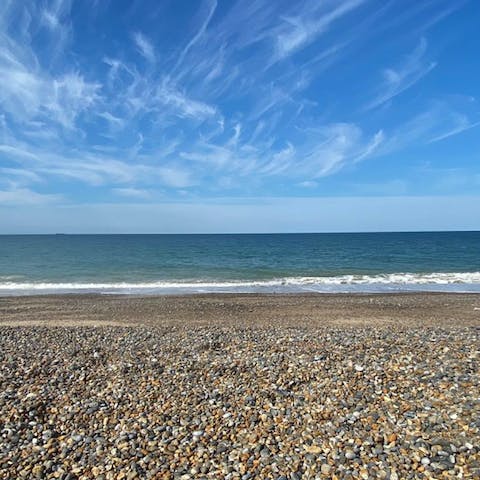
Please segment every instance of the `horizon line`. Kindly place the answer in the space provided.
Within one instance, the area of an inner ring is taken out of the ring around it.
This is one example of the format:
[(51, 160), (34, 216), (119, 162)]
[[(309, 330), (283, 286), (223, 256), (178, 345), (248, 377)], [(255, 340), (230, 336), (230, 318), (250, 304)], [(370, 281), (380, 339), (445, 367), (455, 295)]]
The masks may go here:
[(351, 231), (310, 231), (288, 232), (280, 232), (276, 231), (272, 232), (162, 232), (139, 233), (129, 232), (122, 232), (108, 233), (104, 232), (78, 233), (59, 232), (53, 233), (0, 233), (0, 236), (79, 236), (100, 235), (104, 236), (111, 235), (160, 235), (213, 235), (324, 235), (347, 234), (385, 234), (408, 233), (480, 233), (480, 229), (476, 230), (467, 229), (465, 230), (385, 230)]

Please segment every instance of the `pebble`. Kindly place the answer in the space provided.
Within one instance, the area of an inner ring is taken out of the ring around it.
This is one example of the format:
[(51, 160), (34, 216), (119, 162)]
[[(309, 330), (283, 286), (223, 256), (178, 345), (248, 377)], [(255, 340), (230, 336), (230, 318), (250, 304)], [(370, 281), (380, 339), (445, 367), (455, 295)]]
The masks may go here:
[(347, 450), (345, 454), (345, 458), (349, 460), (354, 460), (352, 459), (356, 458), (356, 454), (351, 450)]
[(321, 469), (321, 473), (324, 475), (329, 475), (332, 467), (328, 464), (322, 464)]
[(133, 480), (138, 479), (262, 479), (290, 480), (330, 478), (341, 479), (480, 478), (480, 403), (479, 327), (404, 327), (400, 325), (344, 327), (300, 324), (289, 328), (274, 324), (245, 327), (237, 324), (197, 326), (193, 323), (175, 326), (19, 327), (0, 327), (0, 478)]

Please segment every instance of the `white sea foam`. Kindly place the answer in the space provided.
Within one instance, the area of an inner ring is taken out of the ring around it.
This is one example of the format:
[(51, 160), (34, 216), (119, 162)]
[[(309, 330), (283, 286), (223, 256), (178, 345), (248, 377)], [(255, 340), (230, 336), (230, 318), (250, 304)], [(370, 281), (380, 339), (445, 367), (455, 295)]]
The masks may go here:
[(480, 291), (480, 272), (463, 273), (397, 273), (373, 275), (347, 275), (324, 277), (289, 277), (269, 280), (237, 281), (166, 281), (144, 282), (107, 282), (103, 283), (89, 282), (28, 282), (0, 281), (0, 294), (9, 295), (35, 293), (88, 293), (92, 292), (105, 293), (149, 293), (153, 294), (219, 292), (300, 292), (304, 291), (325, 292), (335, 292), (352, 291), (359, 292), (417, 290)]

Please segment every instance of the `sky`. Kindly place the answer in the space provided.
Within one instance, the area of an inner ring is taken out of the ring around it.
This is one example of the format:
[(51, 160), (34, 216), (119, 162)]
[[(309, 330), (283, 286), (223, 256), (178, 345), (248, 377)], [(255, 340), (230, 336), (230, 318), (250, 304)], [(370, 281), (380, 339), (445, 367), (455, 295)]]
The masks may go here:
[(480, 3), (475, 0), (295, 0), (137, 0), (2, 0), (0, 7), (0, 233), (124, 233), (431, 230), (480, 229), (480, 64), (478, 60)]

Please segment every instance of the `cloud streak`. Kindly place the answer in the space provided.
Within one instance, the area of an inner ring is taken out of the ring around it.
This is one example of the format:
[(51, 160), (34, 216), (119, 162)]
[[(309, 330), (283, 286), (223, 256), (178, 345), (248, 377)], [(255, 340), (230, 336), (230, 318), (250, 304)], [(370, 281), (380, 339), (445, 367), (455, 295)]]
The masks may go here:
[(63, 200), (63, 195), (48, 194), (44, 194), (33, 191), (27, 188), (13, 188), (8, 190), (0, 190), (0, 205), (40, 205), (50, 203), (57, 203)]
[[(27, 43), (19, 43), (10, 37), (0, 36), (0, 81), (2, 85), (0, 92), (0, 105), (3, 112), (8, 114), (17, 122), (24, 123), (33, 119), (38, 119), (48, 122), (55, 122), (65, 128), (70, 129), (74, 128), (77, 117), (94, 105), (100, 99), (99, 94), (101, 87), (99, 83), (86, 81), (82, 74), (73, 71), (53, 76), (47, 69), (42, 67), (36, 54)], [(3, 29), (7, 29), (6, 20), (2, 19), (0, 23)]]
[(301, 12), (294, 16), (286, 16), (282, 18), (284, 24), (280, 26), (279, 32), (275, 34), (276, 40), (276, 52), (277, 60), (281, 60), (295, 53), (314, 41), (321, 34), (327, 31), (334, 22), (362, 5), (366, 0), (349, 0), (339, 2), (331, 9), (325, 10), (322, 3), (306, 3)]
[(150, 41), (140, 32), (135, 32), (133, 37), (136, 47), (138, 51), (148, 62), (153, 63), (155, 62), (156, 57), (154, 48)]
[(476, 127), (480, 125), (480, 116), (476, 108), (476, 102), (472, 99), (461, 97), (454, 99), (445, 99), (432, 102), (424, 108), (424, 110), (409, 119), (391, 132), (388, 139), (380, 149), (380, 154), (386, 154), (420, 145), (425, 145), (437, 143)]
[(383, 72), (383, 81), (379, 89), (378, 95), (366, 107), (366, 109), (372, 109), (380, 106), (389, 101), (411, 87), (419, 81), (436, 67), (436, 62), (426, 60), (425, 56), (427, 48), (426, 38), (422, 38), (414, 51), (407, 55), (402, 63), (394, 67), (387, 68)]
[(200, 15), (204, 17), (201, 21), (200, 26), (198, 30), (184, 48), (181, 52), (175, 65), (174, 70), (180, 65), (181, 65), (189, 51), (191, 50), (194, 45), (196, 45), (205, 33), (210, 22), (216, 10), (217, 6), (217, 0), (204, 0), (201, 7), (201, 11)]

